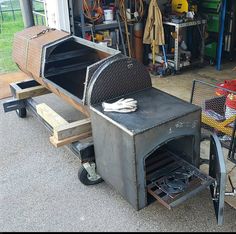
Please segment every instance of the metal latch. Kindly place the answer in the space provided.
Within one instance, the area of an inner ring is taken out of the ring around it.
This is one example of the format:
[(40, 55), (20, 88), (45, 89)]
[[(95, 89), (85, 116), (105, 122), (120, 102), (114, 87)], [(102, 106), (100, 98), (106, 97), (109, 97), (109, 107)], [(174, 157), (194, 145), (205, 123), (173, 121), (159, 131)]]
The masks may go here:
[[(234, 187), (230, 176), (228, 176), (229, 181), (232, 188), (232, 192), (225, 192), (225, 196), (236, 196), (236, 188)], [(212, 199), (213, 201), (217, 201), (219, 197), (219, 193), (217, 191), (217, 181), (215, 181), (213, 186), (214, 186), (213, 198)]]
[(225, 196), (236, 196), (236, 188), (234, 187), (230, 176), (228, 176), (229, 181), (232, 188), (232, 192), (225, 192)]

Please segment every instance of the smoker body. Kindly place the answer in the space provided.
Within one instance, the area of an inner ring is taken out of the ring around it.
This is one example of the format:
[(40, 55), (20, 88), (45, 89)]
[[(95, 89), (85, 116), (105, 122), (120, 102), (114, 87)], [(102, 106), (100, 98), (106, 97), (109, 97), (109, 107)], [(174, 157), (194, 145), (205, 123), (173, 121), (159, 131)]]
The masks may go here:
[[(73, 36), (54, 30), (48, 30), (42, 25), (23, 30), (14, 37), (13, 58), (21, 70), (28, 74), (38, 82), (83, 113), (91, 117), (92, 131), (95, 153), (95, 159), (97, 172), (106, 182), (112, 186), (137, 210), (142, 209), (156, 199), (170, 209), (196, 194), (210, 185), (211, 192), (219, 225), (223, 223), (223, 216), (225, 181), (225, 172), (224, 159), (221, 150), (219, 141), (216, 136), (211, 137), (209, 176), (199, 171), (200, 155), (200, 132), (201, 112), (200, 108), (152, 87), (151, 77), (144, 65), (131, 58), (127, 58), (119, 52)], [(127, 114), (111, 113), (104, 113), (102, 106), (102, 101), (113, 102), (121, 98), (135, 98), (138, 102), (138, 108), (136, 112)], [(5, 105), (5, 110), (9, 111), (25, 107), (24, 100), (14, 107), (16, 101)], [(85, 174), (87, 180), (89, 175)]]

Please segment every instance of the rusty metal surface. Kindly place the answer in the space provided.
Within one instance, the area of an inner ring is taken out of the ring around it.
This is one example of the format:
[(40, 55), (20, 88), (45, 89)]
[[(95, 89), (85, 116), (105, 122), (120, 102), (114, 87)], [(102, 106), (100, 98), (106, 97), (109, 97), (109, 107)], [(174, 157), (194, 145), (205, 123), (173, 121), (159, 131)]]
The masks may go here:
[(14, 38), (13, 47), (13, 59), (20, 68), (20, 69), (26, 73), (31, 74), (34, 76), (41, 77), (41, 65), (43, 49), (44, 46), (61, 39), (69, 36), (68, 33), (57, 30), (50, 30), (43, 34), (36, 36), (41, 32), (50, 28), (43, 26), (32, 26), (34, 27), (27, 28), (22, 31), (16, 33)]

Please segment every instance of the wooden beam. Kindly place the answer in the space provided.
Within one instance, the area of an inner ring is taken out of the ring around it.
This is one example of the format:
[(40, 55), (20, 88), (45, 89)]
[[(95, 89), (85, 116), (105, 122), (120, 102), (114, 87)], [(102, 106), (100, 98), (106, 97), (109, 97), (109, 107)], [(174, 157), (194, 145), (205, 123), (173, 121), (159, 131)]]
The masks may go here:
[(55, 147), (59, 147), (78, 141), (92, 136), (91, 126), (91, 122), (89, 118), (77, 121), (70, 123), (68, 122), (57, 113), (44, 103), (36, 105), (37, 114), (38, 113), (53, 129), (54, 135), (50, 137), (50, 141)]
[(46, 94), (51, 93), (51, 91), (50, 91), (41, 85), (37, 86), (24, 89), (17, 91), (16, 92), (16, 98), (19, 100), (26, 99), (28, 98), (40, 96)]
[(54, 134), (53, 136), (59, 141), (65, 139), (69, 137), (77, 136), (87, 132), (91, 131), (91, 121), (88, 117), (87, 119), (85, 119), (61, 125), (55, 128), (54, 129)]
[(75, 136), (70, 137), (63, 140), (57, 140), (54, 136), (50, 137), (50, 142), (57, 148), (65, 145), (70, 144), (77, 141), (87, 138), (92, 136), (92, 132), (90, 132), (92, 131), (88, 132)]
[(62, 125), (68, 124), (68, 122), (53, 110), (47, 105), (44, 103), (36, 105), (36, 110), (39, 115), (54, 129)]

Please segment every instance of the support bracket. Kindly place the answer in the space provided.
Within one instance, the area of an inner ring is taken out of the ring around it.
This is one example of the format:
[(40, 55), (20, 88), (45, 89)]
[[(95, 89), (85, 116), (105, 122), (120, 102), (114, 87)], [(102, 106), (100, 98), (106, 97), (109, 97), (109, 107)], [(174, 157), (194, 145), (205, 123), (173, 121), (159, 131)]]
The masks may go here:
[(14, 100), (10, 100), (3, 103), (4, 112), (6, 113), (9, 112), (17, 110), (24, 108), (26, 108), (26, 105), (25, 100), (20, 100), (12, 99)]

